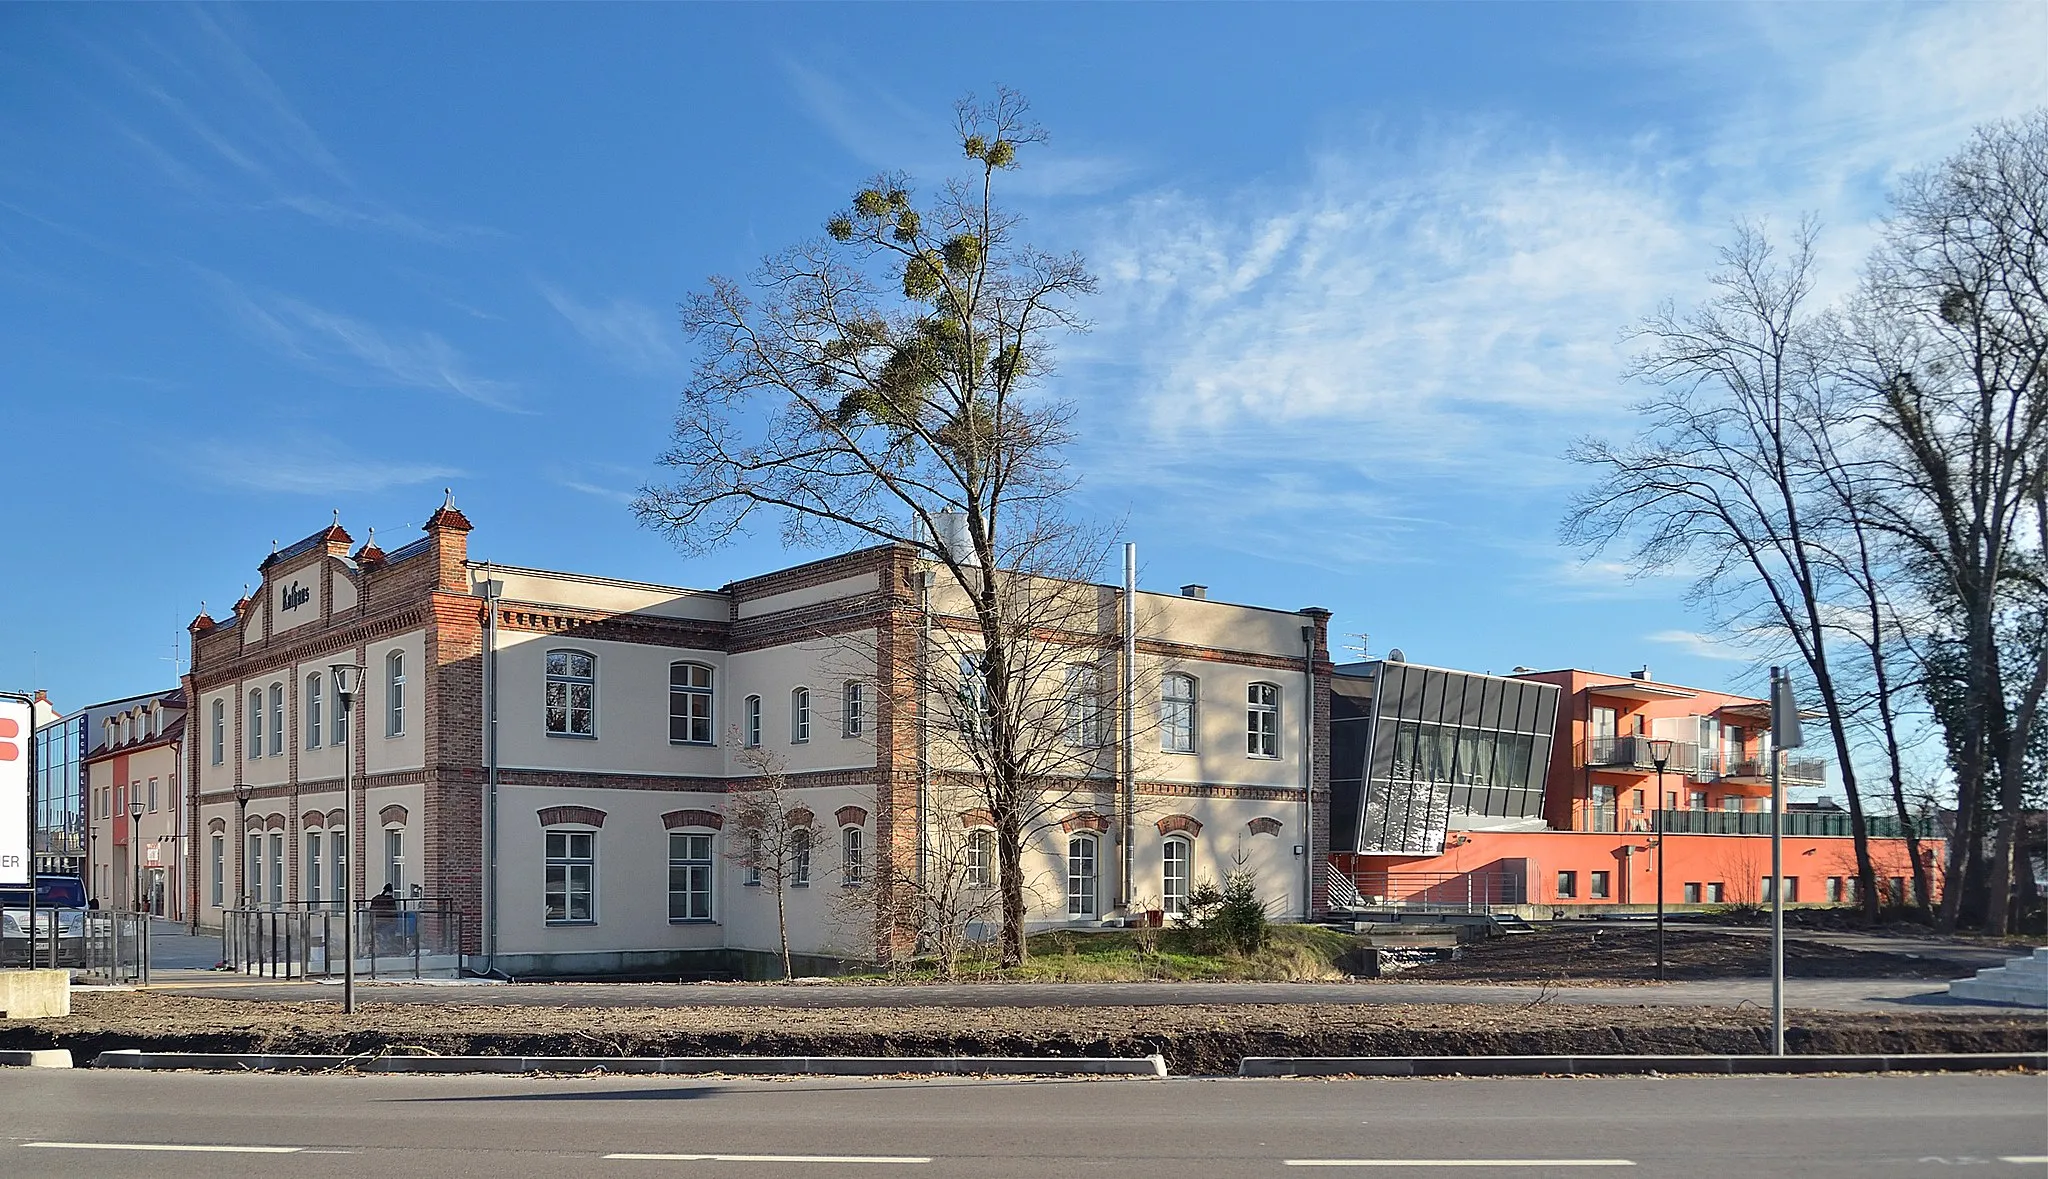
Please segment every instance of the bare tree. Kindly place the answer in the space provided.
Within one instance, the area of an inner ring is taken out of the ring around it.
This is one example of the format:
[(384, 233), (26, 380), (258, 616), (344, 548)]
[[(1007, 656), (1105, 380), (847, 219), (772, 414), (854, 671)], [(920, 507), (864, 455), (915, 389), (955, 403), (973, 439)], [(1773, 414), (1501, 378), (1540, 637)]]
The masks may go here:
[[(1071, 483), (1061, 457), (1070, 438), (1071, 405), (1042, 391), (1058, 338), (1083, 327), (1072, 304), (1096, 285), (1079, 257), (1040, 252), (1017, 240), (1019, 221), (996, 201), (997, 181), (1045, 137), (1021, 96), (1005, 89), (988, 102), (966, 99), (956, 106), (956, 131), (971, 170), (920, 207), (903, 174), (878, 175), (826, 224), (827, 236), (766, 258), (748, 286), (720, 277), (683, 305), (683, 326), (703, 349), (662, 460), (675, 482), (644, 489), (635, 507), (641, 519), (692, 552), (721, 545), (765, 512), (791, 544), (859, 537), (904, 545), (930, 560), (968, 601), (981, 640), (980, 689), (991, 703), (990, 765), (1003, 864), (1014, 867), (1021, 852), (1020, 806), (1037, 792), (1020, 763), (1013, 716), (1013, 577), (1039, 573), (1073, 534), (1061, 508)], [(1013, 872), (1004, 880), (1002, 958), (1015, 962), (1023, 954), (1024, 903)]]
[(1856, 429), (1826, 389), (1822, 331), (1806, 305), (1812, 284), (1814, 226), (1807, 224), (1782, 259), (1759, 227), (1740, 226), (1713, 280), (1719, 292), (1698, 310), (1682, 316), (1668, 306), (1635, 329), (1643, 348), (1630, 374), (1657, 389), (1637, 410), (1649, 420), (1643, 436), (1624, 446), (1589, 438), (1573, 446), (1569, 457), (1597, 469), (1599, 482), (1575, 499), (1565, 522), (1566, 539), (1592, 551), (1625, 544), (1637, 571), (1695, 568), (1692, 597), (1737, 631), (1772, 636), (1795, 651), (1819, 695), (1843, 780), (1865, 917), (1876, 918), (1876, 891), (1850, 727), (1850, 705), (1837, 655), (1842, 562), (1826, 555), (1843, 532), (1844, 518), (1825, 469), (1839, 460), (1840, 449), (1831, 435)]
[(768, 749), (747, 746), (736, 731), (728, 737), (741, 768), (751, 775), (746, 787), (727, 796), (728, 858), (745, 872), (750, 883), (759, 885), (774, 897), (783, 978), (792, 978), (788, 928), (787, 899), (790, 886), (810, 884), (820, 827), (814, 814), (793, 796), (781, 757)]
[[(1923, 595), (1954, 623), (1946, 644), (1934, 644), (1926, 675), (1947, 735), (1957, 792), (1957, 820), (1945, 870), (1941, 920), (1946, 928), (1980, 912), (1988, 931), (2003, 932), (2011, 903), (2012, 853), (2021, 818), (2026, 756), (2048, 684), (2048, 646), (2039, 644), (2013, 668), (2000, 656), (2013, 626), (2027, 628), (2044, 615), (2044, 480), (2048, 480), (2048, 110), (1982, 127), (1955, 157), (1904, 182), (1895, 195), (1883, 246), (1873, 255), (1850, 323), (1847, 373), (1868, 390), (1890, 443), (1890, 483), (1881, 523), (1905, 552)], [(1942, 708), (1942, 678), (1955, 683)]]

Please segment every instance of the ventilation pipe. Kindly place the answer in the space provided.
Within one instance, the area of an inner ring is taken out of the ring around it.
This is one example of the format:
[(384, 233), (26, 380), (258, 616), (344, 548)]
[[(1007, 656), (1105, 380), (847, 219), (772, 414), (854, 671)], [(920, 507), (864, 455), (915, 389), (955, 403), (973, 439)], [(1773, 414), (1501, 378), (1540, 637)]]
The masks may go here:
[(944, 510), (934, 514), (934, 542), (956, 565), (973, 566), (979, 564), (968, 525), (968, 517), (964, 511)]
[(1128, 910), (1133, 893), (1135, 822), (1135, 745), (1134, 732), (1136, 679), (1135, 668), (1137, 615), (1136, 608), (1137, 576), (1136, 544), (1127, 542), (1124, 547), (1121, 720), (1122, 747), (1121, 754), (1122, 801), (1121, 860), (1119, 907)]

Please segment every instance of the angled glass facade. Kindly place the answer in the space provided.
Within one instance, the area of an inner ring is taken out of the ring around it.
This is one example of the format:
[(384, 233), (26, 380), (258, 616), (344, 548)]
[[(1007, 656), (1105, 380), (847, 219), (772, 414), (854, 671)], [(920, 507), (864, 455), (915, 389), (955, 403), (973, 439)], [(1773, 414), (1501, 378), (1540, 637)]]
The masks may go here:
[(1560, 690), (1554, 685), (1383, 661), (1342, 669), (1333, 679), (1331, 817), (1332, 851), (1362, 854), (1434, 855), (1443, 852), (1449, 830), (1511, 825), (1540, 820)]
[(86, 815), (83, 801), (86, 713), (81, 713), (44, 726), (36, 731), (36, 829), (34, 833), (37, 873), (83, 876), (86, 859)]

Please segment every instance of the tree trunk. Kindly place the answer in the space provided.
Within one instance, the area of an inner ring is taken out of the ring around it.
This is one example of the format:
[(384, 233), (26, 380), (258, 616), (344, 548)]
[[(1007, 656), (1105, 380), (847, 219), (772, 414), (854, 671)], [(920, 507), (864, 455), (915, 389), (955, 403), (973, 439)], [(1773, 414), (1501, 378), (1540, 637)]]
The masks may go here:
[(786, 910), (785, 885), (782, 879), (778, 878), (776, 882), (776, 894), (781, 963), (785, 982), (792, 977), (792, 969), (787, 925)]

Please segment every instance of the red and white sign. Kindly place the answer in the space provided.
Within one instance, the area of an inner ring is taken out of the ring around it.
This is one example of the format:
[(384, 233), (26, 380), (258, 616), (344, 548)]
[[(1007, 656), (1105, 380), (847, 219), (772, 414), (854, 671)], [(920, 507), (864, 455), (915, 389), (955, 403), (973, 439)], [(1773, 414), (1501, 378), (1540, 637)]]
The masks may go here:
[(28, 810), (29, 806), (29, 759), (33, 728), (33, 706), (26, 700), (0, 698), (0, 884), (27, 885), (31, 880)]

